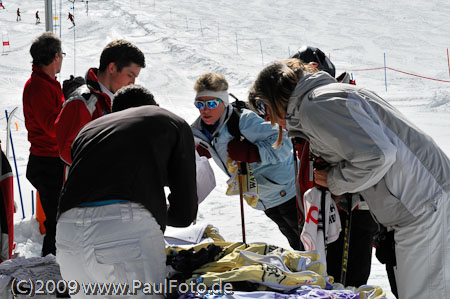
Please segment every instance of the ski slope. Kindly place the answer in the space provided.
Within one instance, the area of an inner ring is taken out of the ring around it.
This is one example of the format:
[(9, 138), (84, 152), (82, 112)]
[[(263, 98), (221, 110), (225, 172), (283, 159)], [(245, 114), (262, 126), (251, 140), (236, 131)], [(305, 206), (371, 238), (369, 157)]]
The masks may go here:
[[(82, 76), (89, 67), (98, 66), (100, 53), (109, 40), (124, 38), (134, 43), (145, 53), (147, 63), (136, 82), (150, 89), (161, 106), (183, 117), (190, 123), (199, 115), (193, 104), (195, 80), (205, 72), (217, 72), (227, 76), (232, 94), (246, 100), (249, 87), (263, 65), (273, 60), (288, 57), (300, 46), (306, 44), (319, 47), (330, 57), (339, 72), (349, 71), (354, 74), (357, 85), (373, 90), (397, 107), (418, 126), (433, 137), (449, 156), (450, 154), (450, 83), (422, 78), (390, 70), (386, 71), (387, 81), (384, 69), (366, 70), (383, 66), (385, 56), (387, 66), (405, 72), (445, 81), (450, 80), (447, 50), (450, 44), (450, 21), (446, 12), (450, 11), (450, 1), (433, 1), (402, 0), (357, 1), (231, 0), (206, 1), (168, 0), (119, 1), (115, 0), (91, 0), (88, 7), (81, 0), (73, 4), (69, 1), (55, 0), (53, 10), (58, 18), (55, 32), (63, 40), (63, 51), (67, 53), (59, 78), (61, 82), (72, 74)], [(24, 209), (26, 218), (22, 220), (20, 197), (15, 177), (15, 200), (17, 205), (15, 237), (19, 253), (26, 256), (39, 256), (41, 237), (34, 222), (29, 220), (31, 215), (31, 186), (25, 177), (29, 146), (23, 119), (21, 96), (23, 87), (31, 72), (31, 57), (28, 52), (32, 39), (45, 30), (44, 1), (26, 0), (4, 0), (5, 10), (0, 9), (0, 28), (4, 41), (9, 39), (10, 47), (3, 47), (0, 57), (0, 108), (10, 111), (16, 106), (20, 108), (13, 120), (13, 138)], [(199, 208), (198, 221), (211, 223), (217, 227), (226, 240), (237, 241), (241, 239), (239, 197), (225, 197), (227, 177), (213, 164), (218, 186)], [(274, 223), (261, 212), (245, 206), (247, 242), (260, 241), (290, 247)], [(374, 258), (369, 283), (382, 286), (392, 299), (384, 269)], [(6, 121), (2, 110), (0, 117), (0, 138), (4, 148), (6, 141)], [(76, 27), (67, 18), (68, 12), (74, 13)], [(16, 9), (21, 9), (22, 21), (16, 23)], [(40, 10), (41, 24), (35, 24), (35, 13)]]

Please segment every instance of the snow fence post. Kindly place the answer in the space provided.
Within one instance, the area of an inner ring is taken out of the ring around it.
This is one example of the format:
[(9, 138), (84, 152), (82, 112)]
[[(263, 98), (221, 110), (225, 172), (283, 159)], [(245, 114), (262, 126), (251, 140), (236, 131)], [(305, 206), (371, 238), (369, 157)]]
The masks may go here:
[(449, 54), (449, 50), (447, 47), (447, 57), (448, 63), (449, 73), (449, 77), (450, 75), (450, 59)]
[(260, 45), (261, 55), (262, 62), (262, 66), (264, 66), (263, 53), (263, 51), (261, 39), (259, 41)]
[(387, 78), (386, 63), (386, 53), (384, 53), (384, 65), (385, 81), (385, 89), (387, 93)]
[(235, 32), (236, 47), (236, 53), (238, 56), (238, 43), (237, 32)]

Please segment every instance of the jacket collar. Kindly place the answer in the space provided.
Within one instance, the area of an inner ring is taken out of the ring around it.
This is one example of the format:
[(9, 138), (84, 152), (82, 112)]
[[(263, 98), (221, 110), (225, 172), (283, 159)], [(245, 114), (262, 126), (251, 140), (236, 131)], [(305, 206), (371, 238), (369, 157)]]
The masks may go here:
[(90, 68), (87, 72), (85, 76), (85, 79), (86, 83), (90, 89), (94, 89), (94, 90), (99, 92), (101, 91), (100, 86), (98, 80), (97, 73), (98, 75), (98, 69), (96, 68)]
[(34, 75), (38, 75), (38, 76), (43, 78), (49, 81), (53, 82), (57, 82), (59, 83), (56, 79), (56, 77), (52, 78), (39, 67), (33, 64), (32, 67), (32, 71)]

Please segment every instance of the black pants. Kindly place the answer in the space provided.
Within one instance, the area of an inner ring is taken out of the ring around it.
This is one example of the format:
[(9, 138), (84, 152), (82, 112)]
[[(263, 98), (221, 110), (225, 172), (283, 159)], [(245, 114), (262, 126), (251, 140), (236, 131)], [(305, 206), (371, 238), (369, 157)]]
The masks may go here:
[(275, 222), (278, 226), (283, 235), (287, 238), (291, 247), (296, 250), (302, 250), (300, 238), (300, 234), (298, 225), (299, 219), (297, 212), (296, 203), (296, 196), (288, 201), (278, 206), (268, 209), (264, 211), (267, 216)]
[(59, 195), (63, 184), (63, 164), (59, 157), (49, 157), (37, 156), (30, 154), (27, 169), (26, 177), (38, 191), (40, 196), (40, 200), (46, 217), (44, 224), (46, 230), (46, 234), (43, 241), (42, 256), (45, 256), (50, 253), (56, 255), (55, 239), (56, 231), (56, 219)]
[(391, 291), (397, 299), (398, 298), (398, 294), (395, 275), (394, 268), (396, 266), (395, 245), (394, 235), (394, 231), (389, 231), (383, 226), (382, 229), (377, 236), (375, 240), (376, 250), (375, 254), (377, 258), (381, 263), (386, 265), (386, 271), (388, 275), (388, 279), (390, 284)]
[[(345, 285), (358, 287), (366, 283), (370, 275), (372, 253), (372, 249), (374, 244), (374, 239), (378, 226), (368, 210), (353, 210), (350, 238), (349, 251), (346, 280)], [(329, 275), (333, 276), (336, 282), (340, 282), (342, 265), (342, 258), (344, 239), (344, 235), (345, 221), (347, 213), (344, 211), (339, 211), (340, 215), (342, 230), (338, 240), (327, 245), (327, 271)]]

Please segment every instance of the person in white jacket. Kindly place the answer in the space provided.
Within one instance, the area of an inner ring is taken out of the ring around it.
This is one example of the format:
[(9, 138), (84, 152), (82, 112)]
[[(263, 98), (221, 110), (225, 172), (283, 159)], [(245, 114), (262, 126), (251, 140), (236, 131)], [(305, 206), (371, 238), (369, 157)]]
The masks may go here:
[(432, 139), (409, 121), (399, 111), (373, 92), (353, 85), (337, 83), (335, 79), (325, 72), (308, 73), (307, 67), (299, 59), (287, 59), (269, 64), (258, 75), (250, 91), (250, 101), (270, 111), (272, 123), (288, 130), (290, 136), (298, 136), (308, 139), (312, 153), (328, 162), (331, 166), (323, 170), (315, 170), (315, 183), (329, 188), (330, 192), (337, 195), (359, 192), (363, 196), (377, 220), (382, 224), (394, 230), (397, 271), (396, 275), (399, 298), (450, 298), (450, 160)]

